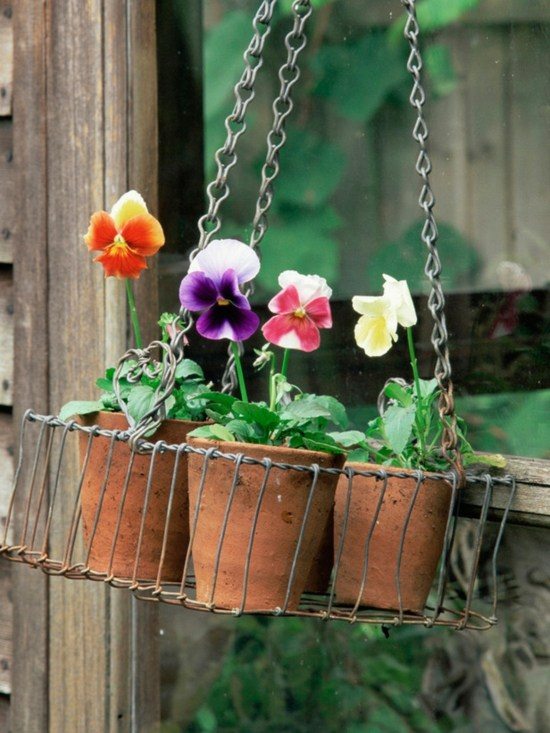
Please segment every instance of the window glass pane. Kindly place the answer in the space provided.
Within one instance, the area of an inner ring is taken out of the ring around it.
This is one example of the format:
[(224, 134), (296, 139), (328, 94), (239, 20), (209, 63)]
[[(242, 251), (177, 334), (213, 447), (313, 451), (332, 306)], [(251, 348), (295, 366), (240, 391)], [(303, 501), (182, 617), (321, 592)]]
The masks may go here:
[[(458, 410), (467, 422), (476, 449), (550, 459), (549, 299), (548, 194), (550, 102), (549, 51), (550, 1), (426, 0), (420, 4), (428, 94), (429, 141)], [(317, 0), (294, 97), (297, 103), (290, 117), (266, 236), (262, 244), (262, 269), (254, 298), (263, 319), (280, 271), (291, 268), (325, 275), (334, 289), (335, 328), (323, 334), (323, 347), (313, 356), (293, 354), (292, 380), (311, 391), (333, 394), (345, 402), (357, 427), (374, 415), (377, 395), (388, 376), (410, 377), (403, 338), (383, 359), (367, 359), (352, 340), (356, 316), (348, 302), (353, 294), (379, 294), (384, 273), (409, 280), (420, 319), (415, 334), (422, 376), (429, 377), (434, 366), (418, 199), (421, 181), (415, 171), (417, 149), (411, 135), (414, 116), (407, 100), (410, 90), (399, 0)], [(393, 630), (388, 641), (379, 629), (287, 619), (225, 619), (163, 607), (164, 648), (163, 664), (166, 731), (387, 731), (506, 730), (518, 706), (548, 716), (545, 702), (523, 688), (511, 655), (502, 662), (508, 685), (503, 692), (488, 646), (473, 639), (458, 643), (455, 635), (414, 628)], [(164, 307), (174, 310), (177, 285), (186, 267), (180, 256), (197, 242), (193, 219), (205, 211), (195, 187), (199, 164), (209, 182), (215, 173), (214, 153), (224, 140), (223, 120), (232, 107), (232, 88), (242, 68), (242, 54), (251, 35), (251, 17), (259, 3), (252, 0), (220, 0), (202, 3), (205, 34), (202, 58), (192, 6), (175, 2), (159, 3), (161, 78), (162, 215), (172, 233), (173, 249), (164, 260)], [(249, 110), (247, 132), (238, 140), (238, 162), (230, 174), (231, 197), (222, 204), (222, 236), (249, 239), (273, 98), (279, 89), (276, 71), (284, 59), (283, 39), (290, 26), (289, 0), (281, 0), (259, 74), (257, 95)], [(539, 537), (534, 530), (516, 530), (504, 554), (509, 567), (502, 594), (509, 598), (520, 575), (519, 563)], [(223, 345), (191, 344), (194, 356), (206, 358), (210, 378), (218, 379), (225, 355)], [(201, 57), (204, 62), (204, 151), (192, 139), (202, 131), (199, 110), (189, 119), (189, 99), (196, 105), (201, 86)], [(263, 376), (254, 377), (247, 358), (253, 396), (263, 396)], [(531, 622), (527, 603), (521, 606), (520, 626)], [(476, 725), (466, 719), (466, 709), (476, 710)], [(512, 621), (505, 615), (501, 640)]]

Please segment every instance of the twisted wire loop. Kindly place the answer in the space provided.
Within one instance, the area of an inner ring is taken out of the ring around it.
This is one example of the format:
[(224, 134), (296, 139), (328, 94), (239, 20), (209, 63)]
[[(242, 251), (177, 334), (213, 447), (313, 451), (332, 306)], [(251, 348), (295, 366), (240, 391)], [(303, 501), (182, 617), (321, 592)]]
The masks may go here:
[[(131, 348), (120, 358), (113, 376), (113, 388), (118, 403), (129, 424), (128, 443), (132, 451), (143, 452), (142, 438), (156, 430), (167, 416), (166, 402), (172, 394), (175, 386), (177, 366), (183, 359), (187, 333), (192, 326), (192, 321), (184, 321), (177, 317), (172, 324), (170, 342), (154, 341), (143, 349)], [(138, 384), (144, 376), (151, 378), (160, 378), (160, 382), (155, 391), (153, 403), (148, 411), (136, 422), (131, 415), (123, 397), (122, 379), (131, 384)], [(156, 358), (157, 351), (161, 353), (161, 359)]]
[(423, 181), (418, 203), (425, 217), (421, 238), (428, 250), (425, 273), (429, 280), (431, 288), (428, 300), (428, 306), (434, 322), (431, 340), (436, 356), (434, 375), (440, 388), (439, 411), (443, 426), (441, 442), (442, 453), (460, 477), (460, 484), (464, 484), (464, 471), (458, 445), (457, 426), (454, 399), (454, 393), (448, 343), (449, 339), (444, 309), (445, 299), (441, 283), (441, 263), (437, 247), (438, 231), (433, 211), (435, 200), (430, 181), (430, 175), (432, 168), (427, 148), (428, 129), (423, 110), (426, 100), (426, 94), (421, 79), (423, 65), (419, 42), (420, 31), (416, 13), (416, 0), (400, 0), (407, 14), (404, 35), (409, 44), (410, 51), (407, 62), (407, 69), (412, 76), (413, 84), (409, 100), (416, 113), (416, 119), (412, 134), (419, 147), (419, 152), (416, 163), (416, 171)]
[[(313, 11), (311, 0), (295, 0), (292, 5), (293, 27), (284, 40), (287, 56), (278, 73), (280, 84), (279, 92), (272, 105), (273, 115), (272, 125), (267, 136), (267, 150), (261, 173), (261, 181), (256, 204), (249, 245), (254, 248), (259, 246), (268, 228), (268, 213), (273, 201), (274, 193), (274, 182), (280, 171), (279, 154), (287, 139), (285, 124), (294, 107), (291, 93), (301, 74), (298, 62), (300, 54), (307, 45), (307, 37), (305, 33), (305, 26)], [(227, 361), (221, 384), (223, 392), (233, 392), (237, 385), (234, 353), (228, 348)], [(249, 298), (254, 293), (254, 284), (250, 282), (243, 293)], [(239, 345), (239, 352), (242, 353), (242, 345)]]

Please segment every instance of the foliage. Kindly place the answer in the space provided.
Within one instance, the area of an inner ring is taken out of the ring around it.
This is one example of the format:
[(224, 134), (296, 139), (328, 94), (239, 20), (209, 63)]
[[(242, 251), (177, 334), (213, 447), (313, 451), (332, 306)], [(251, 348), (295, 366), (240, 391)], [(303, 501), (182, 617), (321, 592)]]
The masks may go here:
[(280, 399), (269, 407), (266, 402), (247, 403), (229, 395), (210, 392), (200, 395), (200, 399), (205, 401), (205, 413), (214, 423), (196, 428), (190, 435), (214, 440), (233, 441), (266, 445), (287, 445), (293, 448), (301, 448), (332, 453), (344, 453), (342, 440), (338, 441), (326, 432), (330, 424), (343, 429), (347, 427), (348, 419), (344, 406), (333, 397), (299, 393), (291, 400), (283, 399), (283, 395), (288, 395), (287, 383), (279, 379), (279, 389)]
[[(204, 419), (205, 402), (201, 397), (207, 388), (202, 368), (194, 360), (184, 359), (176, 367), (175, 386), (172, 394), (165, 402), (168, 418), (173, 419), (200, 421)], [(162, 374), (143, 374), (137, 383), (128, 379), (129, 373), (137, 366), (137, 362), (129, 360), (123, 365), (119, 381), (121, 400), (126, 406), (131, 419), (136, 423), (150, 411), (155, 403), (157, 391), (161, 383)], [(117, 412), (121, 410), (114, 388), (113, 381), (116, 369), (112, 367), (107, 369), (104, 376), (97, 379), (95, 384), (103, 391), (98, 400), (90, 401), (70, 401), (61, 408), (59, 416), (64, 421), (72, 416), (89, 414), (102, 410)], [(175, 314), (162, 314), (159, 324), (164, 342), (168, 340), (167, 327), (176, 320)]]
[(425, 630), (418, 628), (397, 629), (387, 640), (378, 628), (359, 625), (318, 624), (298, 619), (273, 619), (258, 617), (239, 618), (233, 649), (226, 658), (222, 672), (188, 730), (192, 733), (205, 733), (209, 731), (239, 731), (243, 733), (307, 733), (311, 731), (363, 733), (441, 733), (452, 730), (451, 722), (444, 718), (433, 721), (419, 702), (421, 676), (417, 672), (428, 657), (428, 652), (421, 642)]
[[(448, 469), (448, 463), (439, 450), (442, 428), (441, 420), (437, 411), (437, 403), (440, 393), (435, 379), (427, 380), (419, 379), (420, 395), (419, 399), (413, 385), (402, 385), (394, 382), (387, 384), (384, 391), (388, 404), (382, 414), (369, 422), (363, 441), (355, 440), (360, 446), (349, 454), (349, 461), (371, 461), (388, 466), (435, 471), (444, 471)], [(502, 468), (506, 463), (501, 455), (476, 455), (466, 436), (466, 427), (464, 421), (458, 418), (459, 448), (465, 465), (483, 463)]]
[[(283, 265), (306, 272), (314, 260), (317, 272), (331, 281), (337, 293), (347, 295), (346, 273), (342, 272), (341, 237), (342, 223), (353, 204), (340, 194), (342, 184), (355, 162), (345, 153), (346, 139), (332, 134), (339, 117), (354, 124), (353, 134), (369, 135), (370, 124), (387, 104), (403, 108), (408, 105), (409, 79), (406, 64), (408, 49), (403, 39), (404, 17), (402, 12), (388, 27), (364, 29), (352, 27), (341, 40), (327, 25), (314, 53), (303, 55), (301, 63), (303, 79), (292, 89), (297, 109), (287, 123), (287, 142), (281, 153), (281, 173), (276, 182), (274, 202), (269, 214), (270, 227), (263, 250), (263, 268), (258, 279), (260, 299)], [(225, 134), (223, 123), (233, 104), (232, 89), (242, 71), (242, 54), (251, 36), (250, 14), (239, 8), (226, 10), (218, 23), (207, 32), (205, 43), (205, 160), (208, 179), (214, 174), (213, 157)], [(438, 95), (450, 94), (458, 81), (449, 48), (432, 35), (478, 5), (480, 0), (424, 0), (418, 3), (418, 16), (424, 32), (425, 66), (433, 92)], [(419, 225), (414, 224), (395, 242), (377, 241), (363, 278), (378, 279), (380, 273), (389, 269), (386, 264), (389, 257), (402, 265), (415, 291), (426, 288), (423, 276), (424, 252), (418, 239)], [(441, 222), (441, 250), (445, 259), (445, 270), (451, 288), (479, 270), (479, 259), (474, 250), (459, 232)], [(249, 169), (259, 171), (265, 155), (263, 115), (253, 105), (247, 115), (247, 146), (239, 154), (254, 164)], [(281, 62), (274, 49), (288, 29), (292, 0), (284, 0), (274, 18), (273, 29), (265, 50), (267, 68)], [(232, 210), (223, 225), (239, 238), (249, 226), (250, 208), (231, 201)], [(339, 0), (314, 0), (315, 9), (326, 8), (337, 25)], [(253, 196), (258, 181), (242, 173), (238, 193)], [(365, 234), (376, 241), (377, 222), (372, 220)], [(314, 15), (312, 23), (322, 27), (321, 16)], [(265, 78), (263, 68), (259, 76), (259, 87)], [(395, 258), (395, 247), (400, 247), (400, 259)], [(411, 272), (418, 273), (417, 279), (410, 278)]]

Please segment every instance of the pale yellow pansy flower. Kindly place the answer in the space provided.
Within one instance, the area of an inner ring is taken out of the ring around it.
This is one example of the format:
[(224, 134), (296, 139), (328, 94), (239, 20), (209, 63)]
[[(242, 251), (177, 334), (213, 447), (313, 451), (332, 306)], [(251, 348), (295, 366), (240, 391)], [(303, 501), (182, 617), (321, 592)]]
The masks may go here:
[(353, 296), (352, 305), (355, 311), (362, 315), (355, 327), (354, 331), (355, 339), (359, 347), (363, 349), (368, 356), (381, 356), (388, 352), (392, 345), (397, 339), (397, 327), (398, 323), (395, 310), (390, 299), (385, 296), (374, 297), (370, 296)]
[(397, 326), (410, 327), (416, 324), (417, 316), (406, 280), (399, 281), (388, 275), (384, 275), (384, 296), (353, 296), (352, 305), (355, 311), (362, 315), (355, 327), (354, 334), (358, 346), (363, 349), (367, 355), (372, 357), (381, 356), (387, 353), (397, 338)]
[(411, 327), (417, 323), (417, 316), (407, 282), (404, 280), (399, 281), (384, 273), (384, 294), (390, 301), (395, 311), (398, 323), (404, 327)]

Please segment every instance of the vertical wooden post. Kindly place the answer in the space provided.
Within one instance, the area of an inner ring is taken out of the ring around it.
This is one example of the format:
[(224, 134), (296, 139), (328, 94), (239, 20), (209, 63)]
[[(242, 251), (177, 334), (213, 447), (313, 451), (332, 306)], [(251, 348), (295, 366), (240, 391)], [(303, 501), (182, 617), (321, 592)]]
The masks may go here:
[[(119, 195), (132, 186), (143, 192), (154, 211), (156, 204), (156, 71), (154, 0), (141, 0), (139, 4), (120, 0), (20, 0), (16, 5), (16, 152), (21, 195), (16, 262), (18, 342), (16, 349), (18, 406), (55, 411), (69, 398), (92, 398), (95, 378), (125, 350), (127, 333), (123, 284), (104, 279), (100, 268), (92, 263), (81, 241), (92, 211), (110, 207)], [(149, 731), (159, 720), (159, 704), (156, 608), (134, 602), (130, 595), (95, 584), (45, 578), (22, 567), (16, 576), (16, 659), (14, 665), (13, 730), (22, 732)], [(150, 333), (157, 313), (155, 270), (139, 288), (148, 298), (141, 315)], [(60, 490), (66, 493), (69, 512), (76, 478), (65, 474)], [(66, 529), (67, 517), (57, 516), (56, 521)]]

